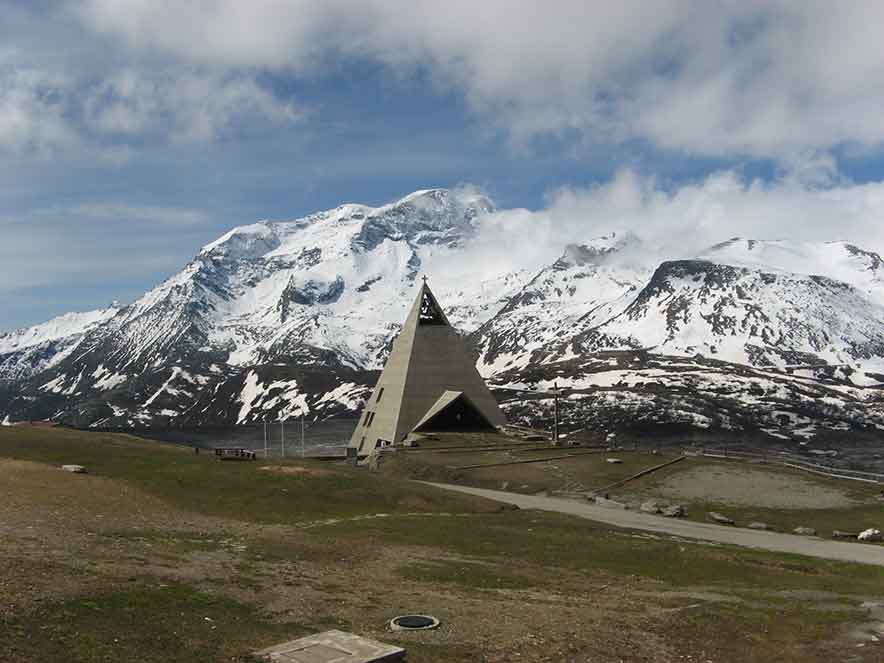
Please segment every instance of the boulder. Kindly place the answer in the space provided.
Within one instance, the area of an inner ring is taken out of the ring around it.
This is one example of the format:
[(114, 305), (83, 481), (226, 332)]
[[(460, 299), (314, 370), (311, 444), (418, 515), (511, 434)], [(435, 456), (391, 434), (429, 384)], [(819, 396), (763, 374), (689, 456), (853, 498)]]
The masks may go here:
[(72, 464), (61, 465), (61, 469), (68, 472), (77, 473), (85, 473), (87, 472), (85, 467), (80, 465)]
[(654, 500), (649, 500), (644, 502), (640, 505), (639, 510), (646, 513), (657, 514), (661, 513), (662, 510), (659, 504)]
[(606, 462), (610, 464), (621, 464), (623, 461), (621, 459), (612, 457), (606, 459)]
[(721, 524), (734, 525), (734, 520), (724, 515), (717, 512), (709, 512), (707, 515), (709, 519)]
[(809, 527), (803, 526), (798, 526), (793, 531), (794, 534), (808, 536), (816, 536), (817, 533), (815, 529)]
[(667, 507), (662, 510), (662, 514), (667, 517), (683, 517), (687, 514), (685, 508), (681, 505), (672, 505)]
[(747, 527), (751, 529), (765, 531), (770, 529), (769, 525), (763, 522), (756, 521), (748, 524)]
[(884, 536), (880, 530), (873, 528), (869, 528), (860, 533), (856, 538), (861, 541), (873, 542), (877, 542), (884, 541)]

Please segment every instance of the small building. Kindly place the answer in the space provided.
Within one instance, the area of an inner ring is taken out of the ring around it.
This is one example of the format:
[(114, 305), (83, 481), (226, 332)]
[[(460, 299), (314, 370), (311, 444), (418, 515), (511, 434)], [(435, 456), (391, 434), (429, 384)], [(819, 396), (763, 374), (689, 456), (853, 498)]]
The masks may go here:
[(364, 457), (374, 449), (403, 442), (413, 433), (440, 431), (492, 431), (505, 424), (505, 418), (477, 369), (466, 342), (450, 324), (425, 279), (402, 329), (394, 341), (391, 352), (378, 381), (365, 405), (350, 441), (348, 456)]

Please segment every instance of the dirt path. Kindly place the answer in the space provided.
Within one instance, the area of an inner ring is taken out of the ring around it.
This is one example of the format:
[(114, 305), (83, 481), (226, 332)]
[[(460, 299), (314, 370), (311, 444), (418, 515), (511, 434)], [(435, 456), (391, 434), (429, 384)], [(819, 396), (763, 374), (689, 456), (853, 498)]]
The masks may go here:
[(785, 473), (773, 472), (766, 468), (730, 466), (726, 467), (703, 466), (676, 473), (668, 477), (660, 484), (658, 491), (662, 497), (677, 500), (705, 500), (714, 495), (715, 501), (741, 506), (754, 506), (779, 509), (831, 509), (848, 508), (860, 503), (844, 491), (836, 487), (824, 484), (819, 481)]
[(457, 485), (424, 482), (431, 485), (516, 505), (520, 508), (559, 512), (621, 527), (664, 533), (671, 535), (720, 543), (834, 560), (854, 562), (884, 566), (884, 547), (866, 544), (829, 541), (819, 538), (737, 528), (734, 527), (666, 518), (633, 511), (607, 508), (570, 500), (519, 494)]

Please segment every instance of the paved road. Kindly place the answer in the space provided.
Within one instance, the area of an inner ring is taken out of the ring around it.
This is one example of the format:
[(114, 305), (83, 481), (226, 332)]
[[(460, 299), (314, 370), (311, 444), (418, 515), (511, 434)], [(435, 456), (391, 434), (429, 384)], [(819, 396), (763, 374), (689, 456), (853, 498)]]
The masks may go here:
[(551, 511), (573, 515), (621, 527), (662, 533), (676, 536), (778, 552), (791, 553), (833, 560), (856, 562), (884, 566), (884, 547), (876, 545), (825, 540), (820, 538), (753, 530), (715, 524), (668, 518), (634, 511), (603, 507), (573, 500), (528, 495), (456, 485), (424, 482), (437, 487), (479, 496), (506, 503), (514, 504), (521, 508)]

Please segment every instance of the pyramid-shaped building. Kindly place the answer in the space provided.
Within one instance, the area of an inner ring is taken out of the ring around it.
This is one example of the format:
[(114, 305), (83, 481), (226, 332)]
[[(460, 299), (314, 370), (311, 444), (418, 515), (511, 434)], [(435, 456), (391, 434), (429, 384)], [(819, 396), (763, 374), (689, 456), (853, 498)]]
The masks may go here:
[(505, 418), (476, 368), (465, 341), (450, 324), (425, 280), (401, 331), (394, 341), (391, 352), (380, 377), (360, 417), (351, 439), (348, 455), (365, 456), (374, 449), (403, 441), (412, 433), (438, 431), (468, 431), (493, 430), (505, 423)]

